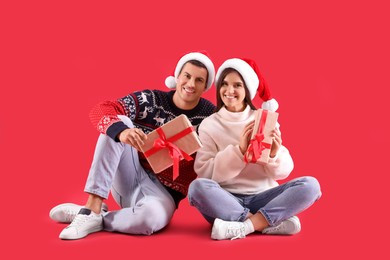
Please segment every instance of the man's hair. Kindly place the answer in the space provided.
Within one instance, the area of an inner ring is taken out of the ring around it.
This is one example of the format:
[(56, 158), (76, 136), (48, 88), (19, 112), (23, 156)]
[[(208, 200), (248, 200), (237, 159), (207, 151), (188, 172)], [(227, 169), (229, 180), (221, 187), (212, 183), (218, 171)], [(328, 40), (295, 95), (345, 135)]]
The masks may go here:
[(250, 97), (250, 94), (248, 89), (240, 73), (236, 70), (232, 68), (225, 68), (227, 69), (223, 70), (217, 82), (216, 83), (216, 97), (217, 101), (216, 112), (218, 112), (224, 105), (224, 104), (220, 95), (220, 91), (222, 84), (222, 83), (227, 75), (232, 72), (237, 72), (241, 79), (244, 85), (245, 91), (245, 97), (244, 102), (252, 108), (250, 109), (256, 110), (256, 107), (254, 106)]

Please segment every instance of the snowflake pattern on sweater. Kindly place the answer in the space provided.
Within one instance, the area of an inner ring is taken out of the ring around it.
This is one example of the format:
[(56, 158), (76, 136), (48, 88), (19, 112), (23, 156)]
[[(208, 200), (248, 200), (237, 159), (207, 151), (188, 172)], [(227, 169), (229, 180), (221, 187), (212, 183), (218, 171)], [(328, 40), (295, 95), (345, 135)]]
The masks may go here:
[[(116, 136), (125, 129), (128, 128), (118, 117), (118, 115), (125, 115), (131, 119), (135, 127), (140, 129), (147, 134), (180, 115), (185, 114), (195, 128), (207, 117), (213, 114), (215, 107), (211, 102), (205, 99), (201, 98), (199, 103), (193, 110), (184, 110), (177, 108), (173, 102), (173, 95), (175, 91), (166, 92), (158, 90), (144, 90), (132, 93), (115, 101), (106, 101), (99, 104), (93, 108), (90, 114), (90, 118), (93, 124), (97, 127), (98, 131), (109, 136), (114, 140), (119, 141)], [(179, 192), (185, 196), (187, 195), (189, 185), (197, 176), (193, 168), (194, 160), (190, 161), (180, 160), (180, 173), (178, 179), (172, 180), (173, 170), (172, 166), (156, 175), (162, 184), (169, 188)], [(143, 154), (139, 153), (141, 165), (147, 170), (152, 172), (151, 168)], [(195, 154), (191, 155), (194, 159)]]

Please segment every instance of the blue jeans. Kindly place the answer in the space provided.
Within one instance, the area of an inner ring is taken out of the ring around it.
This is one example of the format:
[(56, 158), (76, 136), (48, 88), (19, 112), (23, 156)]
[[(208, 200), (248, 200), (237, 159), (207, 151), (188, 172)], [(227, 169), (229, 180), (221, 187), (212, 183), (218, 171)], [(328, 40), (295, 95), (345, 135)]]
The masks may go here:
[(312, 177), (300, 177), (278, 186), (253, 195), (232, 194), (225, 190), (216, 182), (210, 179), (200, 178), (193, 181), (189, 188), (188, 196), (190, 204), (198, 209), (208, 222), (213, 223), (216, 217), (228, 221), (243, 221), (247, 219), (249, 212), (253, 214), (260, 212), (265, 218), (270, 226), (274, 226), (308, 208), (317, 200), (321, 197), (320, 185), (316, 179)]
[[(111, 211), (103, 215), (104, 230), (113, 231), (131, 234), (140, 234), (149, 235), (165, 227), (170, 221), (176, 208), (175, 202), (169, 193), (159, 181), (154, 174), (146, 172), (140, 164), (137, 150), (131, 146), (120, 142), (116, 142), (106, 135), (101, 134), (98, 139), (91, 168), (89, 174), (84, 191), (101, 197), (107, 199), (111, 190), (113, 197), (121, 208), (121, 210)], [(130, 127), (133, 127), (131, 120), (125, 116), (120, 119)]]

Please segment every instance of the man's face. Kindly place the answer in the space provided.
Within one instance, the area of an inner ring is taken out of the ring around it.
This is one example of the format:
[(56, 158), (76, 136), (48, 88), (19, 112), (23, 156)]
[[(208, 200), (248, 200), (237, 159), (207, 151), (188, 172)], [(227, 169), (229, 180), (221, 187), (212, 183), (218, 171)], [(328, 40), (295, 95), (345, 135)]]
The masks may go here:
[[(177, 79), (176, 92), (177, 97), (176, 101), (180, 101), (180, 107), (183, 109), (190, 109), (197, 105), (201, 96), (206, 89), (207, 79), (207, 69), (196, 66), (190, 63), (186, 63), (183, 67)], [(181, 107), (183, 106), (188, 108)]]

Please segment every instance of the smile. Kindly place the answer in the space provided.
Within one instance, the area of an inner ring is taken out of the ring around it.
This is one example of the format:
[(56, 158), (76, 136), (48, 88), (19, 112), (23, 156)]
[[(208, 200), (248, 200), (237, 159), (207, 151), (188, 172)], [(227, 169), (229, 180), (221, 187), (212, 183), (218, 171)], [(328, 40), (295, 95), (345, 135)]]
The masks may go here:
[(238, 97), (236, 96), (224, 95), (225, 98), (230, 99), (234, 99)]
[(191, 94), (195, 92), (195, 90), (194, 89), (190, 89), (185, 87), (183, 87), (183, 90), (188, 93), (192, 93)]

